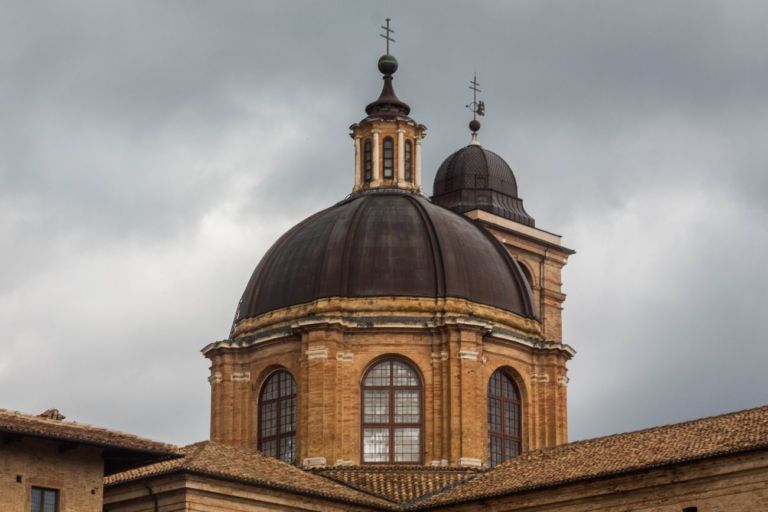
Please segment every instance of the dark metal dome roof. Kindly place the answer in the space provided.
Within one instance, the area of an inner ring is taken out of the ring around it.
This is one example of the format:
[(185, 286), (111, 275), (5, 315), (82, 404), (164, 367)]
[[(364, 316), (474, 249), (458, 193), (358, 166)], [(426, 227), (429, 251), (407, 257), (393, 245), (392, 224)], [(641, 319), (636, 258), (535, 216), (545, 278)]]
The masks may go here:
[(328, 297), (410, 296), (434, 298), (456, 297), (504, 309), (526, 317), (535, 317), (529, 287), (518, 265), (501, 244), (482, 228), (466, 218), (434, 204), (419, 195), (394, 191), (378, 191), (356, 195), (308, 218), (283, 235), (268, 251), (253, 273), (239, 304), (235, 322), (281, 308)]
[(535, 221), (525, 210), (521, 200), (518, 196), (517, 185), (514, 174), (508, 164), (497, 154), (484, 148), (478, 144), (471, 144), (453, 153), (441, 164), (434, 181), (432, 201), (458, 213), (463, 213), (477, 209), (484, 210), (529, 226), (535, 226)]

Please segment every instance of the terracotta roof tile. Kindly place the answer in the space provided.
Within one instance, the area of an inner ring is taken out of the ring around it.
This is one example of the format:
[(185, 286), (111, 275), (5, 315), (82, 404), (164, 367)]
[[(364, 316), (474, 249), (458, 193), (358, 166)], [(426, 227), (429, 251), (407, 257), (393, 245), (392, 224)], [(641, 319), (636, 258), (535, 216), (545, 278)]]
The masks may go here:
[(571, 443), (526, 453), (502, 464), (462, 485), (419, 501), (408, 508), (416, 509), (486, 498), (594, 478), (622, 474), (682, 462), (768, 448), (768, 405), (758, 408), (676, 424)]
[(56, 410), (46, 411), (49, 417), (28, 415), (15, 411), (0, 409), (0, 433), (42, 438), (59, 441), (79, 443), (102, 447), (119, 449), (163, 456), (176, 456), (179, 448), (169, 444), (153, 441), (130, 434), (89, 425), (55, 418), (63, 418)]
[(264, 455), (257, 451), (238, 448), (210, 441), (205, 441), (181, 448), (184, 455), (182, 458), (158, 463), (114, 475), (105, 479), (105, 486), (113, 486), (139, 479), (177, 472), (185, 472), (264, 486), (271, 488), (287, 490), (324, 498), (383, 509), (391, 509), (398, 508), (392, 503), (379, 497), (373, 496)]
[(455, 486), (472, 478), (479, 474), (481, 470), (459, 467), (399, 466), (340, 466), (315, 470), (318, 474), (361, 490), (387, 499), (397, 503), (404, 503), (451, 486)]

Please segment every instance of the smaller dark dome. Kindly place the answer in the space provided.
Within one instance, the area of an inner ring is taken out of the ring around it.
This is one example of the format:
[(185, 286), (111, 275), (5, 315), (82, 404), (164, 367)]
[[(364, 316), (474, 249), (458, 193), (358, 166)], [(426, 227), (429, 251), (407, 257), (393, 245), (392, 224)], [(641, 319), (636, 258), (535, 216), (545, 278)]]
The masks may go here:
[(451, 154), (441, 165), (434, 180), (432, 201), (458, 213), (464, 213), (478, 209), (530, 226), (535, 226), (535, 221), (524, 209), (522, 200), (518, 196), (516, 179), (509, 165), (497, 154), (484, 148), (478, 144), (471, 144)]

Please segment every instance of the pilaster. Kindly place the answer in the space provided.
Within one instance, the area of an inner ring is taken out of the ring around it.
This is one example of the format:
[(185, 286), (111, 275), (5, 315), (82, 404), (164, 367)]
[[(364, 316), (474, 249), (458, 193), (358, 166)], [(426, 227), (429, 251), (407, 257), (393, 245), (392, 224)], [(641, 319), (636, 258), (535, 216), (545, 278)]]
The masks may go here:
[(372, 174), (371, 187), (376, 187), (380, 186), (381, 182), (380, 157), (380, 131), (375, 129), (371, 131), (373, 139), (372, 148)]
[(405, 168), (405, 153), (404, 149), (405, 143), (404, 135), (406, 131), (402, 128), (398, 128), (396, 131), (397, 137), (397, 146), (396, 173), (395, 178), (399, 188), (405, 188), (406, 184), (404, 180)]

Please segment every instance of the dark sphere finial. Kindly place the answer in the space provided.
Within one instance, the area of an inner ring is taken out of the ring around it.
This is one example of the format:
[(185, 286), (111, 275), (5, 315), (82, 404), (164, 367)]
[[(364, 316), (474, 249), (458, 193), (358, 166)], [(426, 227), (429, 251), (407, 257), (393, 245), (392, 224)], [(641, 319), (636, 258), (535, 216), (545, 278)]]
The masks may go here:
[(385, 54), (380, 57), (378, 61), (378, 68), (381, 73), (385, 75), (392, 75), (397, 71), (398, 67), (398, 63), (397, 59), (393, 56), (389, 54)]
[(470, 120), (469, 126), (470, 130), (474, 133), (478, 132), (481, 126), (481, 123), (475, 119), (474, 118), (471, 122)]

